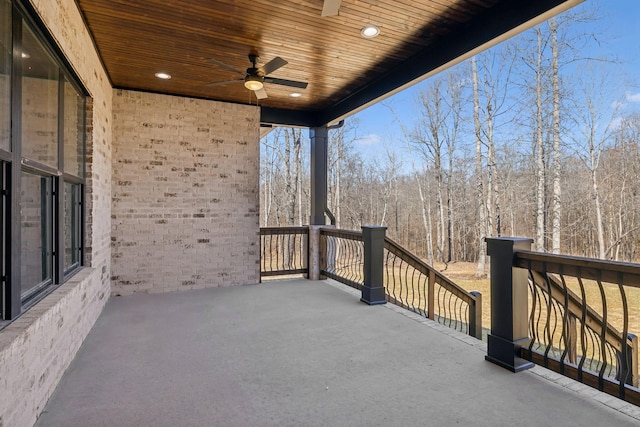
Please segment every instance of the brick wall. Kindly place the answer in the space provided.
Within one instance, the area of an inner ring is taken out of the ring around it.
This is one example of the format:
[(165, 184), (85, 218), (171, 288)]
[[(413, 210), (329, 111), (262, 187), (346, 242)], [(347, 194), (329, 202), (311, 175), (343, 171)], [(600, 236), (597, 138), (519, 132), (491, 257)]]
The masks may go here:
[(258, 243), (259, 221), (259, 111), (257, 107), (119, 90), (114, 95), (114, 134), (112, 229), (112, 293), (157, 292), (254, 283), (259, 281), (259, 254)]
[(0, 332), (0, 389), (3, 393), (0, 402), (0, 426), (8, 427), (29, 426), (33, 425), (95, 321), (108, 297), (99, 275), (93, 269), (84, 269), (46, 298)]
[[(86, 207), (87, 222), (85, 242), (87, 267), (0, 332), (0, 427), (33, 425), (108, 299), (110, 288), (111, 176), (111, 141), (112, 89), (74, 0), (30, 0), (93, 99), (88, 102), (87, 125), (87, 180)], [(0, 132), (0, 143), (6, 138), (5, 133)], [(0, 107), (0, 116), (7, 114)]]
[[(10, 89), (10, 79), (0, 71), (0, 148), (6, 150), (10, 150), (10, 95), (9, 97)], [(5, 12), (0, 5), (0, 14), (5, 13)]]

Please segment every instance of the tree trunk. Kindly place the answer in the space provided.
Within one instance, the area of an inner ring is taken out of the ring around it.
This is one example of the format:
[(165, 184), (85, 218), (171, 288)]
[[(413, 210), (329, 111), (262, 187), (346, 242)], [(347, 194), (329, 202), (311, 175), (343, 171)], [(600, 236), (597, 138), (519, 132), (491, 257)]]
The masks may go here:
[(498, 202), (498, 189), (497, 162), (493, 131), (494, 117), (490, 102), (487, 107), (487, 135), (488, 157), (488, 190), (487, 195), (488, 229), (488, 235), (493, 236), (497, 230), (497, 212), (499, 211)]
[(487, 236), (486, 227), (486, 214), (482, 165), (482, 146), (480, 118), (479, 94), (477, 68), (475, 56), (471, 59), (472, 69), (473, 95), (473, 113), (475, 136), (475, 157), (476, 201), (478, 217), (477, 222), (479, 240), (478, 243), (478, 263), (476, 273), (476, 277), (484, 277), (486, 270), (486, 245), (483, 239)]
[(426, 207), (427, 202), (424, 195), (420, 178), (417, 172), (414, 172), (414, 174), (418, 188), (419, 196), (421, 204), (421, 209), (422, 215), (423, 225), (425, 232), (427, 247), (427, 258), (430, 265), (434, 265), (434, 257), (432, 243), (432, 235), (431, 212), (430, 203)]
[(301, 132), (294, 132), (293, 147), (293, 171), (295, 195), (294, 197), (292, 209), (298, 212), (297, 225), (302, 226), (302, 205), (301, 207), (302, 200), (301, 191), (302, 193), (301, 184), (301, 171), (302, 167), (301, 162)]
[(595, 168), (591, 172), (593, 197), (595, 206), (596, 220), (597, 229), (598, 249), (598, 257), (602, 259), (606, 259), (606, 254), (604, 232), (603, 222), (602, 215), (600, 199), (598, 190), (597, 179), (597, 174)]
[(544, 156), (543, 125), (542, 72), (542, 37), (539, 27), (536, 31), (537, 37), (536, 76), (535, 98), (536, 128), (535, 148), (536, 158), (536, 224), (535, 233), (534, 250), (544, 252), (545, 248), (545, 182), (546, 178)]
[(552, 167), (553, 182), (552, 197), (552, 233), (551, 252), (555, 254), (560, 254), (561, 236), (561, 219), (562, 207), (561, 190), (560, 141), (560, 101), (559, 68), (559, 57), (557, 37), (557, 21), (552, 18), (549, 22), (551, 34), (552, 62), (552, 95), (553, 99), (552, 114), (552, 136), (553, 140)]

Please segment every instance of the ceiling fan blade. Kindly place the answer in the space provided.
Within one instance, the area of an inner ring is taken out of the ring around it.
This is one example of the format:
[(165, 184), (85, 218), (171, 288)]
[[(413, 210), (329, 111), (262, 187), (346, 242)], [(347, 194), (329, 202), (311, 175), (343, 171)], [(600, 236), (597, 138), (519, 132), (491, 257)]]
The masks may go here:
[(237, 82), (244, 81), (244, 80), (242, 77), (241, 79), (237, 79), (224, 81), (215, 82), (207, 84), (204, 86), (210, 87), (223, 85)]
[(262, 72), (264, 76), (268, 75), (276, 70), (289, 63), (287, 61), (279, 57), (276, 57), (270, 61), (266, 64), (259, 68), (259, 71), (263, 71)]
[(207, 58), (206, 60), (211, 63), (215, 64), (222, 67), (235, 72), (239, 74), (245, 75), (247, 73), (244, 71), (242, 71), (235, 68), (229, 65), (212, 58)]
[(341, 0), (324, 0), (324, 3), (321, 16), (335, 16), (339, 14), (339, 9), (341, 4)]
[(268, 97), (268, 96), (264, 88), (262, 88), (253, 92), (255, 93), (257, 99), (264, 99)]
[(268, 83), (271, 83), (286, 86), (298, 88), (302, 89), (306, 89), (308, 85), (308, 83), (306, 82), (302, 82), (283, 79), (269, 77), (265, 77), (264, 81)]

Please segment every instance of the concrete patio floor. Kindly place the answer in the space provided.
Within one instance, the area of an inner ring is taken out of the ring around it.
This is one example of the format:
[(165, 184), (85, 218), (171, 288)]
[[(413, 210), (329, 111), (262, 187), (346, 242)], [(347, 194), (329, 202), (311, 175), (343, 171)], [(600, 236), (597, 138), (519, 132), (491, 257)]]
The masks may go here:
[(534, 426), (639, 426), (640, 409), (538, 367), (515, 375), (484, 360), (485, 344), (390, 305), (368, 306), (360, 302), (356, 291), (328, 281), (285, 280), (265, 282), (261, 285), (221, 288), (163, 294), (139, 294), (111, 299), (36, 424), (41, 427), (106, 426), (446, 426)]

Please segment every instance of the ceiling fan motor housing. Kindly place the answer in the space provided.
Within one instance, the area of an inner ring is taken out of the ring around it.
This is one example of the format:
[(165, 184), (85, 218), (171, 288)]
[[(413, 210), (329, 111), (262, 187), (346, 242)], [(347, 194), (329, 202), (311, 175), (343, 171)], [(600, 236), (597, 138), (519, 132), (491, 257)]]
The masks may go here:
[(306, 89), (308, 83), (277, 78), (267, 77), (273, 72), (288, 64), (288, 62), (280, 57), (276, 57), (267, 63), (260, 67), (257, 66), (258, 56), (250, 53), (249, 58), (252, 66), (246, 69), (246, 72), (242, 72), (234, 67), (209, 57), (208, 61), (234, 72), (244, 76), (234, 80), (210, 83), (208, 86), (216, 86), (234, 82), (243, 81), (246, 88), (254, 92), (258, 99), (262, 99), (267, 98), (267, 94), (264, 88), (264, 82), (285, 86), (293, 87), (302, 89)]
[(261, 69), (255, 67), (251, 67), (247, 69), (247, 75), (250, 76), (254, 76), (263, 77), (263, 73)]

